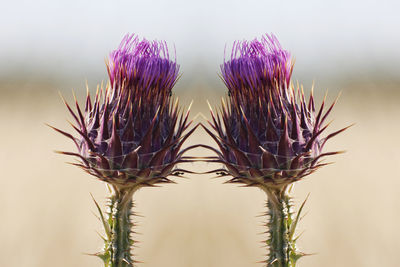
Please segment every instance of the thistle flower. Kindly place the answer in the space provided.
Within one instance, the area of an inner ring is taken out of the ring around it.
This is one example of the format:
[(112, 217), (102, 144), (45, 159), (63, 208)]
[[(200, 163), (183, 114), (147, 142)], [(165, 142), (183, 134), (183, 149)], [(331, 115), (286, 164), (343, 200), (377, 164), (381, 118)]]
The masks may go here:
[(175, 61), (170, 60), (166, 43), (154, 41), (140, 40), (134, 35), (127, 35), (122, 41), (118, 49), (111, 53), (107, 61), (107, 66), (110, 82), (105, 89), (98, 90), (93, 100), (88, 91), (84, 110), (82, 111), (75, 98), (76, 112), (65, 102), (76, 124), (71, 126), (77, 131), (78, 137), (55, 128), (54, 129), (73, 140), (79, 152), (59, 152), (68, 155), (75, 156), (80, 159), (80, 163), (75, 164), (90, 174), (111, 185), (114, 194), (110, 197), (108, 220), (103, 219), (107, 237), (104, 252), (98, 255), (102, 257), (106, 266), (129, 266), (133, 264), (130, 253), (130, 247), (133, 241), (130, 239), (132, 195), (137, 189), (162, 183), (168, 183), (173, 182), (167, 176), (179, 176), (182, 170), (175, 167), (178, 162), (192, 161), (182, 155), (191, 148), (182, 149), (182, 145), (195, 129), (195, 127), (185, 134), (191, 122), (187, 121), (189, 112), (184, 114), (179, 110), (178, 101), (172, 102), (171, 91), (177, 80), (179, 67)]
[[(218, 145), (219, 149), (205, 146), (215, 152), (218, 156), (209, 158), (210, 161), (223, 163), (225, 168), (213, 171), (223, 176), (229, 175), (234, 177), (227, 182), (259, 187), (267, 193), (270, 212), (270, 240), (266, 242), (270, 245), (270, 257), (267, 262), (269, 266), (294, 266), (295, 262), (300, 255), (295, 249), (293, 235), (296, 221), (291, 219), (290, 199), (286, 194), (286, 190), (290, 184), (313, 172), (320, 167), (326, 164), (320, 161), (326, 156), (336, 154), (341, 152), (330, 152), (322, 153), (323, 147), (328, 140), (346, 129), (342, 129), (323, 137), (322, 135), (328, 126), (325, 122), (336, 101), (324, 112), (325, 99), (316, 113), (313, 94), (311, 93), (307, 103), (302, 89), (294, 87), (291, 83), (291, 77), (294, 63), (289, 52), (283, 49), (275, 36), (266, 35), (260, 40), (234, 42), (231, 58), (221, 65), (222, 78), (229, 92), (227, 103), (223, 100), (221, 112), (215, 115), (211, 109), (212, 121), (211, 126), (216, 133), (204, 127)], [(288, 229), (284, 230), (278, 225), (277, 217), (281, 222), (286, 220)], [(290, 262), (294, 265), (279, 265)]]
[(104, 90), (98, 90), (93, 102), (88, 91), (84, 112), (80, 107), (75, 98), (76, 112), (65, 102), (67, 107), (75, 121), (77, 125), (72, 125), (78, 134), (78, 138), (60, 130), (56, 130), (73, 140), (79, 153), (61, 152), (65, 154), (75, 156), (82, 161), (78, 166), (101, 180), (121, 188), (136, 186), (153, 186), (154, 184), (172, 182), (166, 177), (180, 171), (174, 168), (178, 162), (185, 161), (183, 154), (188, 149), (181, 149), (184, 142), (194, 130), (184, 133), (191, 123), (188, 119), (188, 111), (185, 116), (179, 112), (178, 102), (171, 103), (171, 91), (177, 80), (179, 68), (175, 61), (170, 61), (166, 44), (162, 42), (150, 42), (146, 40), (140, 41), (136, 36), (132, 35), (124, 38), (119, 48), (111, 53), (107, 63), (110, 85)]

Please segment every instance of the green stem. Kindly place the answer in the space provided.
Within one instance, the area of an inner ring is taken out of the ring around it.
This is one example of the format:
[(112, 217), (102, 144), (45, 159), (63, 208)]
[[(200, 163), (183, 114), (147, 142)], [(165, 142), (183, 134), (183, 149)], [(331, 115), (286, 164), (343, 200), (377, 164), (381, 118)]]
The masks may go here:
[(298, 220), (299, 212), (293, 221), (293, 215), (291, 209), (291, 202), (288, 194), (286, 188), (280, 189), (272, 189), (268, 188), (263, 190), (265, 190), (268, 196), (268, 200), (267, 204), (269, 217), (269, 221), (267, 225), (269, 228), (269, 238), (266, 243), (269, 247), (269, 257), (267, 261), (267, 267), (295, 267), (298, 259), (304, 255), (297, 251), (295, 243), (294, 232)]
[(109, 199), (109, 209), (107, 213), (107, 219), (105, 219), (101, 213), (101, 218), (103, 222), (106, 234), (104, 238), (105, 246), (103, 252), (97, 255), (103, 259), (105, 267), (129, 267), (133, 266), (133, 261), (131, 253), (131, 248), (133, 244), (133, 240), (131, 238), (131, 231), (133, 224), (130, 219), (133, 205), (132, 198), (133, 194), (136, 190), (136, 188), (120, 188), (114, 187), (110, 198)]

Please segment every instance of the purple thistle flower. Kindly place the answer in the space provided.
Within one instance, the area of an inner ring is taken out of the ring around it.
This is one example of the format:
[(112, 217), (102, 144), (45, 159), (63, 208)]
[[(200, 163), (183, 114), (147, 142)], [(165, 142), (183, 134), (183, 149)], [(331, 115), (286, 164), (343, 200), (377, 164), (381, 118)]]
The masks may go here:
[(293, 218), (292, 203), (287, 189), (290, 184), (313, 172), (324, 164), (320, 159), (341, 152), (332, 152), (322, 153), (323, 147), (328, 140), (346, 129), (347, 127), (326, 136), (322, 135), (329, 124), (324, 124), (336, 101), (324, 112), (325, 99), (316, 113), (313, 94), (311, 93), (307, 103), (302, 89), (294, 88), (290, 81), (294, 64), (288, 51), (283, 50), (275, 36), (266, 35), (260, 40), (236, 42), (233, 47), (231, 58), (221, 66), (222, 78), (229, 91), (227, 103), (223, 100), (221, 111), (215, 115), (211, 109), (212, 119), (211, 126), (214, 131), (203, 127), (218, 145), (219, 150), (209, 146), (201, 145), (214, 151), (218, 156), (208, 158), (209, 162), (223, 163), (225, 168), (212, 171), (222, 176), (234, 176), (228, 182), (258, 187), (265, 191), (268, 197), (267, 205), (268, 209), (268, 238), (265, 242), (269, 248), (268, 259), (264, 261), (268, 267), (295, 266), (298, 259), (306, 254), (297, 251), (295, 231), (304, 203), (300, 208), (295, 218)]
[(110, 184), (112, 189), (107, 212), (105, 217), (96, 201), (95, 203), (105, 230), (104, 247), (102, 252), (95, 254), (103, 260), (105, 266), (134, 266), (136, 260), (132, 259), (131, 248), (135, 241), (131, 239), (133, 223), (131, 221), (133, 203), (132, 196), (139, 188), (172, 182), (167, 176), (179, 176), (184, 171), (175, 166), (181, 162), (191, 162), (193, 159), (182, 155), (195, 146), (182, 149), (183, 144), (196, 128), (194, 127), (186, 133), (185, 132), (192, 123), (188, 119), (189, 111), (184, 115), (178, 105), (178, 101), (172, 102), (171, 91), (177, 80), (179, 68), (175, 61), (170, 60), (166, 43), (154, 41), (140, 40), (134, 35), (126, 35), (118, 48), (109, 55), (107, 66), (110, 82), (105, 89), (100, 88), (93, 100), (88, 91), (84, 110), (82, 110), (75, 99), (76, 112), (64, 101), (76, 124), (71, 126), (77, 131), (77, 137), (58, 129), (51, 127), (75, 142), (78, 152), (58, 152), (79, 158), (81, 162), (74, 164), (89, 173)]
[(227, 172), (234, 177), (228, 182), (237, 183), (243, 183), (249, 186), (255, 186), (277, 188), (283, 188), (289, 184), (311, 173), (325, 164), (320, 162), (323, 157), (339, 153), (335, 152), (321, 153), (326, 141), (346, 129), (342, 129), (325, 137), (321, 136), (327, 126), (325, 122), (336, 101), (324, 112), (325, 100), (316, 113), (312, 92), (307, 103), (302, 90), (293, 88), (290, 83), (293, 66), (293, 61), (288, 51), (283, 50), (276, 37), (266, 35), (260, 41), (256, 39), (252, 41), (235, 42), (230, 59), (221, 66), (222, 78), (229, 91), (228, 104), (223, 101), (221, 113), (217, 114), (212, 113), (212, 123), (210, 123), (216, 134), (205, 128), (218, 145), (220, 150), (208, 147), (217, 153), (218, 157), (211, 160), (223, 163), (226, 169), (216, 171)]
[(179, 111), (178, 102), (172, 103), (171, 91), (178, 78), (179, 65), (174, 61), (170, 60), (166, 43), (155, 41), (140, 40), (134, 35), (127, 35), (122, 41), (118, 49), (110, 53), (107, 63), (107, 67), (110, 83), (105, 90), (98, 90), (92, 104), (91, 95), (87, 93), (86, 104), (83, 112), (76, 101), (76, 111), (66, 104), (76, 123), (73, 127), (78, 134), (78, 138), (58, 129), (55, 129), (74, 141), (79, 153), (65, 152), (61, 153), (78, 157), (81, 161), (77, 166), (104, 181), (121, 188), (134, 186), (139, 187), (171, 182), (166, 176), (173, 175), (179, 175), (181, 170), (175, 168), (176, 164), (188, 160), (183, 155), (189, 148), (181, 149), (184, 142), (191, 134), (195, 128), (184, 134), (191, 123), (188, 119), (189, 111), (185, 115)]

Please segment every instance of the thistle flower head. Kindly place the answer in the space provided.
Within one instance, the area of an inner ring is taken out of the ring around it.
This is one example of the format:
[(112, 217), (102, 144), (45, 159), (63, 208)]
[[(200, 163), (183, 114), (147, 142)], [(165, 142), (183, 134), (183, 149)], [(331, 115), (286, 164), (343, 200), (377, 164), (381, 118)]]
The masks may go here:
[(107, 68), (111, 85), (116, 93), (125, 87), (133, 90), (138, 89), (138, 93), (166, 94), (170, 94), (178, 76), (179, 68), (175, 61), (170, 60), (167, 44), (163, 41), (156, 41), (140, 40), (136, 35), (126, 35), (122, 41), (118, 49), (110, 53), (107, 62)]
[(345, 129), (343, 129), (322, 138), (322, 134), (326, 128), (325, 121), (334, 106), (334, 102), (324, 113), (324, 101), (316, 113), (312, 92), (307, 102), (302, 89), (294, 88), (290, 81), (293, 67), (293, 62), (288, 52), (282, 49), (276, 37), (267, 35), (260, 40), (247, 41), (235, 43), (230, 60), (226, 61), (221, 67), (223, 80), (229, 91), (227, 102), (223, 101), (221, 111), (218, 115), (212, 112), (212, 122), (210, 123), (216, 134), (207, 129), (206, 130), (214, 139), (219, 146), (219, 150), (208, 147), (216, 152), (218, 156), (213, 160), (224, 164), (229, 175), (234, 177), (228, 182), (243, 183), (249, 186), (256, 186), (274, 188), (284, 188), (289, 184), (311, 173), (325, 164), (320, 162), (322, 157), (339, 152), (321, 153), (326, 141)]
[(93, 100), (88, 92), (84, 111), (76, 101), (76, 112), (67, 104), (68, 108), (76, 122), (73, 126), (77, 133), (77, 138), (63, 131), (57, 130), (74, 141), (79, 153), (63, 152), (61, 153), (76, 156), (82, 161), (77, 165), (98, 178), (118, 187), (149, 186), (159, 183), (171, 182), (166, 176), (180, 173), (175, 164), (185, 161), (183, 153), (189, 149), (181, 149), (185, 140), (194, 130), (184, 133), (191, 123), (188, 119), (188, 112), (183, 115), (178, 106), (178, 102), (172, 103), (171, 90), (177, 80), (179, 65), (169, 59), (168, 50), (165, 42), (151, 42), (144, 40), (140, 41), (136, 36), (132, 35), (124, 38), (119, 48), (110, 54), (107, 64), (110, 82), (105, 89), (98, 90)]
[(236, 42), (234, 43), (230, 59), (221, 65), (222, 76), (227, 87), (230, 93), (239, 93), (243, 95), (250, 94), (261, 94), (265, 90), (276, 88), (284, 90), (289, 87), (291, 77), (293, 68), (293, 62), (290, 53), (282, 48), (275, 35), (265, 35), (259, 40)]

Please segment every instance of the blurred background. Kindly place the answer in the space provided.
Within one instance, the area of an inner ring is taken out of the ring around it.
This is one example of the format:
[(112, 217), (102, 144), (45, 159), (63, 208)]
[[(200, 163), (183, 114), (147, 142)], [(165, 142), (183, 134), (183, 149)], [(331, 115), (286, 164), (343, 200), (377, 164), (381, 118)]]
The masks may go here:
[[(101, 224), (93, 214), (96, 209), (89, 192), (104, 206), (107, 191), (105, 185), (74, 167), (63, 163), (71, 159), (54, 154), (53, 150), (74, 150), (73, 143), (46, 127), (46, 122), (62, 129), (71, 129), (66, 120), (70, 118), (58, 95), (59, 91), (70, 101), (72, 87), (81, 100), (85, 90), (85, 80), (93, 92), (99, 82), (107, 81), (104, 61), (109, 52), (116, 48), (125, 33), (135, 33), (148, 39), (166, 40), (180, 63), (182, 76), (174, 90), (184, 107), (195, 99), (191, 114), (192, 118), (201, 112), (208, 118), (207, 99), (217, 106), (226, 89), (218, 77), (219, 65), (223, 62), (225, 46), (228, 52), (234, 40), (259, 38), (266, 33), (274, 33), (296, 59), (293, 77), (305, 86), (307, 93), (313, 81), (319, 101), (329, 88), (328, 100), (332, 102), (340, 90), (343, 94), (332, 115), (332, 131), (356, 122), (354, 127), (332, 140), (327, 149), (349, 151), (330, 160), (336, 161), (295, 185), (294, 198), (297, 208), (310, 191), (311, 195), (306, 205), (307, 215), (300, 223), (299, 232), (305, 231), (298, 243), (303, 252), (316, 254), (302, 259), (298, 266), (351, 266), (355, 267), (398, 266), (400, 203), (400, 179), (397, 169), (400, 163), (400, 76), (399, 1), (344, 0), (326, 1), (309, 0), (299, 1), (236, 0), (104, 1), (53, 1), (47, 0), (25, 1), (2, 1), (0, 56), (0, 165), (2, 172), (0, 179), (0, 266), (10, 267), (83, 266), (101, 266), (101, 260), (84, 254), (100, 251), (102, 242), (95, 231), (102, 233)], [(260, 242), (265, 239), (262, 224), (266, 218), (255, 217), (265, 211), (265, 195), (257, 189), (222, 184), (224, 179), (211, 179), (213, 175), (191, 175), (186, 179), (176, 180), (179, 184), (138, 191), (135, 197), (136, 211), (145, 217), (137, 217), (136, 238), (140, 242), (134, 252), (142, 267), (239, 267), (262, 266), (256, 262), (264, 260), (266, 251)], [(200, 128), (188, 143), (213, 144)], [(184, 167), (204, 172), (219, 166), (197, 163)], [(206, 156), (207, 152), (199, 149), (193, 154)], [(199, 115), (195, 122), (204, 122)]]

